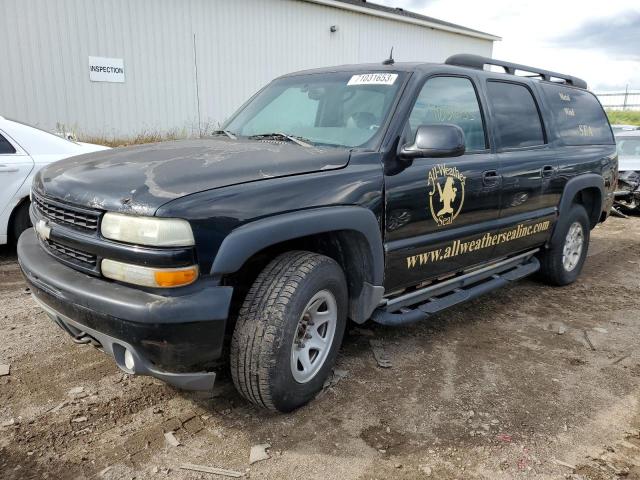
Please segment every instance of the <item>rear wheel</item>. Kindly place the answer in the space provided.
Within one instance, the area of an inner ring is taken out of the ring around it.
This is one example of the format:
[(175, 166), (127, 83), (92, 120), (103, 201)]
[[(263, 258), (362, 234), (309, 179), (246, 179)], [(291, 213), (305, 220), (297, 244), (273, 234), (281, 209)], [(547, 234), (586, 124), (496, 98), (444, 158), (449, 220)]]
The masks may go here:
[(12, 222), (11, 237), (11, 241), (16, 244), (21, 234), (27, 229), (31, 227), (31, 223), (29, 215), (30, 201), (24, 201), (17, 207), (13, 214)]
[(239, 314), (231, 345), (231, 370), (234, 383), (239, 392), (249, 401), (261, 407), (282, 412), (289, 412), (309, 402), (321, 389), (332, 368), (344, 335), (347, 311), (347, 284), (341, 267), (331, 258), (314, 253), (298, 251), (285, 253), (276, 258), (261, 272), (248, 293)]
[(586, 258), (590, 237), (590, 223), (586, 210), (582, 205), (574, 204), (564, 218), (561, 217), (556, 228), (559, 229), (557, 239), (540, 256), (541, 266), (540, 275), (546, 283), (560, 286), (572, 283), (577, 279), (581, 272)]

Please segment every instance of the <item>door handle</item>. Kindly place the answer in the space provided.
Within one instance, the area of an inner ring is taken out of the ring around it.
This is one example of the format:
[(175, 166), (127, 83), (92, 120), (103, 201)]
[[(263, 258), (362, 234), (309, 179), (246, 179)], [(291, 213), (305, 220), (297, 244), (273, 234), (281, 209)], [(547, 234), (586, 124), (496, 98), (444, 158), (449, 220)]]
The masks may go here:
[(547, 177), (552, 176), (555, 172), (555, 167), (551, 165), (546, 165), (542, 167), (541, 172), (541, 176), (543, 177)]
[(499, 184), (501, 180), (502, 177), (500, 176), (496, 170), (490, 170), (483, 172), (483, 185), (486, 186), (495, 186)]
[(16, 167), (0, 164), (0, 173), (10, 173), (17, 172), (18, 170), (18, 168)]

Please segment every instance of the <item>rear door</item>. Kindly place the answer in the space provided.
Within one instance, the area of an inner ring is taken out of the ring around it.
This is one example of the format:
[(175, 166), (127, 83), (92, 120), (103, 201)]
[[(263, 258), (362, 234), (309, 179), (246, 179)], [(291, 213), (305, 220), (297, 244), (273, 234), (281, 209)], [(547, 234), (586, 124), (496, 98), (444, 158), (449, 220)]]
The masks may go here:
[(608, 193), (612, 193), (617, 175), (615, 156), (611, 148), (616, 144), (605, 112), (594, 94), (583, 89), (541, 81), (537, 86), (541, 94), (541, 99), (547, 110), (547, 115), (554, 124), (551, 141), (556, 144), (559, 162), (558, 175), (552, 183), (549, 194), (549, 202), (557, 206), (567, 181), (574, 176), (584, 173), (597, 173), (603, 176)]
[[(14, 207), (10, 203), (14, 196), (30, 173), (33, 168), (33, 162), (30, 156), (26, 154), (17, 143), (12, 140), (4, 131), (0, 130), (0, 218), (8, 217), (8, 207)], [(5, 226), (3, 221), (3, 230)]]
[(527, 84), (519, 82), (489, 79), (486, 84), (486, 90), (492, 121), (492, 130), (499, 163), (499, 173), (502, 179), (502, 192), (500, 209), (501, 229), (498, 233), (495, 255), (499, 257), (531, 248), (545, 242), (550, 232), (555, 216), (556, 197), (552, 193), (552, 183), (558, 172), (558, 156), (556, 150), (549, 143), (537, 100), (533, 92)]
[(386, 230), (385, 235), (387, 258), (385, 286), (388, 291), (393, 291), (447, 274), (490, 259), (493, 255), (493, 245), (483, 236), (494, 228), (499, 213), (500, 184), (497, 176), (498, 162), (496, 156), (490, 151), (483, 110), (472, 77), (439, 75), (428, 78), (419, 90), (404, 130), (403, 143), (413, 143), (417, 127), (421, 125), (446, 123), (459, 125), (465, 133), (466, 153), (460, 157), (442, 158), (416, 158), (408, 164), (396, 162), (402, 168), (385, 171)]

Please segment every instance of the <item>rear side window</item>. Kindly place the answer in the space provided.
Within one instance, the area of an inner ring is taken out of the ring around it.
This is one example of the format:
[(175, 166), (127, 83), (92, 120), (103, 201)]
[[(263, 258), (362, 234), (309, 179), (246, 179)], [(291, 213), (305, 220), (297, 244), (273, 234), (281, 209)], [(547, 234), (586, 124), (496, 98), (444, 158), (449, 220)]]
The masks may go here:
[(458, 125), (464, 131), (466, 148), (467, 151), (477, 151), (486, 149), (486, 145), (483, 121), (479, 104), (474, 87), (469, 79), (458, 77), (434, 77), (427, 81), (420, 92), (409, 118), (409, 124), (411, 131), (411, 137), (414, 138), (417, 128), (422, 125), (445, 123)]
[(545, 143), (543, 129), (538, 109), (532, 94), (528, 88), (522, 85), (495, 81), (489, 81), (487, 85), (489, 98), (495, 129), (498, 148), (521, 148), (541, 145)]
[(0, 134), (0, 154), (12, 154), (17, 153), (15, 149), (12, 145), (5, 137)]
[(606, 115), (596, 97), (588, 91), (547, 84), (541, 84), (542, 90), (548, 102), (554, 118), (558, 136), (568, 145), (613, 144), (614, 140)]

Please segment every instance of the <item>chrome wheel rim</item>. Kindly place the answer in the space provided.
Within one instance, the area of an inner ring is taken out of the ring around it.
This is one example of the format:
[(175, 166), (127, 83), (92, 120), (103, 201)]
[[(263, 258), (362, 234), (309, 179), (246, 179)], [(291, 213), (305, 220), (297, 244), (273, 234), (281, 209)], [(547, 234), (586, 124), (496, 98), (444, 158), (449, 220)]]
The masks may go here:
[(333, 294), (326, 290), (321, 290), (313, 296), (306, 306), (303, 313), (298, 322), (292, 345), (291, 362), (291, 369), (294, 379), (299, 383), (306, 383), (313, 379), (324, 364), (331, 348), (336, 330), (337, 318), (337, 303)]
[(562, 261), (565, 270), (569, 272), (574, 270), (579, 263), (584, 245), (584, 234), (582, 225), (578, 222), (574, 222), (569, 229), (565, 239)]

